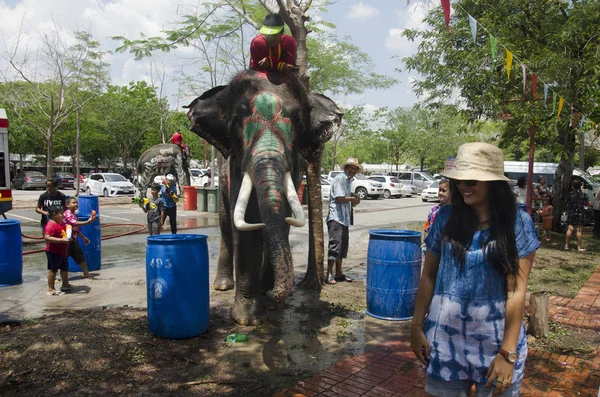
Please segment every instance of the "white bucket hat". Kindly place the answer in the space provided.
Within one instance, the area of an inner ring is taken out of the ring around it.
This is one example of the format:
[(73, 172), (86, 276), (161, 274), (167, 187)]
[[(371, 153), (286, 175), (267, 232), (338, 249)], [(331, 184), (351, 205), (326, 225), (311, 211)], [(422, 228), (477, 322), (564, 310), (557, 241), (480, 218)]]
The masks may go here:
[(348, 158), (346, 162), (342, 164), (341, 169), (345, 171), (345, 167), (350, 165), (352, 166), (356, 166), (359, 170), (359, 172), (363, 173), (363, 168), (360, 164), (357, 159), (353, 158)]
[(496, 181), (505, 181), (507, 182), (512, 181), (504, 175), (504, 163), (502, 151), (495, 146), (487, 143), (479, 142), (474, 142), (461, 145), (458, 150), (453, 168), (439, 174), (447, 178), (459, 180)]
[(166, 177), (167, 180), (171, 181), (175, 181), (175, 177), (172, 174), (168, 174)]

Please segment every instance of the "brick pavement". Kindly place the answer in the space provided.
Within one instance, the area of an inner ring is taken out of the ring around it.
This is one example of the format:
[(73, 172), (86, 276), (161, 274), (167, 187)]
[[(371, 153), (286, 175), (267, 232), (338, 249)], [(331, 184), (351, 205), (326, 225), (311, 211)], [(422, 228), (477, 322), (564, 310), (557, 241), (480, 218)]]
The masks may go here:
[[(415, 358), (410, 348), (409, 334), (406, 332), (393, 341), (368, 345), (364, 354), (346, 358), (333, 366), (323, 370), (289, 388), (277, 394), (273, 397), (296, 396), (350, 397), (371, 396), (391, 397), (406, 396), (416, 397), (429, 395), (424, 391), (425, 373), (423, 367)], [(593, 359), (586, 360), (564, 355), (554, 354), (542, 350), (530, 349), (526, 363), (524, 384), (522, 390), (522, 396), (599, 396), (600, 382), (600, 348)], [(549, 314), (554, 321), (579, 327), (600, 331), (600, 269), (599, 267), (586, 283), (575, 298), (550, 297)]]

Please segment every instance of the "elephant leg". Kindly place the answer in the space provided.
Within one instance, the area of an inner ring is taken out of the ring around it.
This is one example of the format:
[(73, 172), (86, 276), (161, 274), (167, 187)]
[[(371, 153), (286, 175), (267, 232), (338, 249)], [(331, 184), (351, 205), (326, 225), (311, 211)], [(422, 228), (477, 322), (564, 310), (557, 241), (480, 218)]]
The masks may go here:
[(261, 282), (260, 267), (262, 263), (263, 251), (263, 236), (261, 230), (249, 232), (240, 232), (235, 245), (237, 246), (235, 257), (236, 281), (235, 297), (233, 306), (231, 310), (231, 315), (235, 322), (241, 325), (258, 325), (262, 323), (266, 320), (266, 314), (265, 299), (261, 293)]
[(224, 291), (233, 289), (234, 285), (233, 272), (233, 254), (234, 250), (233, 239), (232, 209), (227, 188), (228, 184), (228, 177), (221, 171), (221, 181), (219, 189), (219, 222), (221, 234), (220, 243), (220, 248), (216, 275), (213, 287), (216, 290)]

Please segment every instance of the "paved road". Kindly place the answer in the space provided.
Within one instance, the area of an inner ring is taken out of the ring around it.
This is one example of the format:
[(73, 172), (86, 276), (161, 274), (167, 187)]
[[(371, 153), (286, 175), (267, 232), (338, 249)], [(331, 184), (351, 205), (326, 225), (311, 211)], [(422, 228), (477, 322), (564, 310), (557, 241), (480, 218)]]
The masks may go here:
[[(72, 275), (72, 282), (77, 287), (75, 292), (57, 297), (46, 297), (46, 259), (43, 253), (23, 255), (23, 284), (0, 288), (0, 313), (18, 318), (37, 317), (41, 315), (59, 313), (65, 310), (126, 305), (141, 307), (146, 306), (145, 266), (146, 234), (140, 233), (102, 241), (102, 268), (93, 280), (82, 280), (77, 273)], [(403, 228), (419, 230), (433, 203), (423, 203), (419, 197), (396, 199), (363, 200), (355, 211), (355, 225), (350, 228), (350, 243), (354, 250), (345, 263), (345, 271), (358, 279), (366, 278), (366, 253), (369, 237), (369, 230), (385, 228)], [(219, 249), (219, 232), (217, 215), (179, 209), (178, 214), (178, 227), (189, 228), (184, 232), (208, 235), (210, 281), (214, 278)], [(102, 237), (135, 230), (130, 224), (145, 224), (145, 215), (135, 204), (113, 205), (100, 204), (100, 218), (103, 225)], [(302, 277), (306, 269), (306, 260), (308, 253), (308, 224), (301, 228), (292, 228), (290, 235), (296, 277)], [(23, 234), (42, 236), (39, 226), (39, 215), (32, 209), (16, 209), (7, 213), (8, 218), (21, 220)], [(44, 246), (38, 242), (24, 239), (24, 252)], [(16, 204), (19, 199), (15, 197)]]

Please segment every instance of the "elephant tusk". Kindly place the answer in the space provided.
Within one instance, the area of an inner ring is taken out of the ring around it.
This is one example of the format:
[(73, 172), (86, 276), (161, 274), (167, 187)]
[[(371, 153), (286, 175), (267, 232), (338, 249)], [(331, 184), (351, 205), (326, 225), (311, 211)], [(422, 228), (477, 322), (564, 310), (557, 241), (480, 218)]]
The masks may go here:
[(285, 176), (285, 181), (286, 193), (287, 199), (292, 211), (294, 217), (286, 217), (285, 221), (292, 226), (301, 227), (305, 225), (305, 221), (304, 212), (296, 192), (290, 172), (287, 172)]
[(244, 173), (242, 182), (237, 201), (236, 202), (234, 213), (234, 224), (237, 229), (241, 231), (250, 231), (254, 230), (259, 229), (265, 226), (265, 223), (250, 224), (245, 222), (244, 218), (248, 203), (252, 190), (252, 182), (250, 177), (248, 173)]

